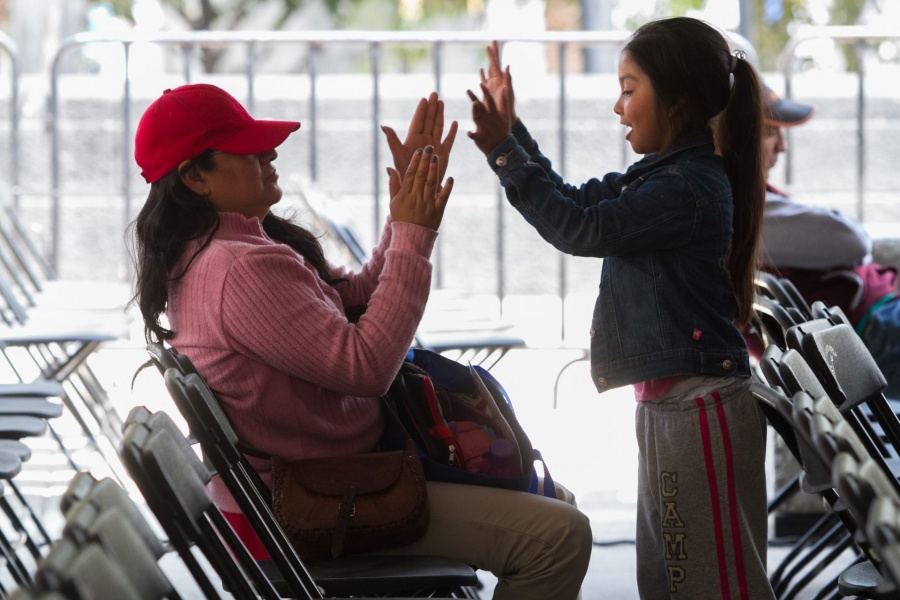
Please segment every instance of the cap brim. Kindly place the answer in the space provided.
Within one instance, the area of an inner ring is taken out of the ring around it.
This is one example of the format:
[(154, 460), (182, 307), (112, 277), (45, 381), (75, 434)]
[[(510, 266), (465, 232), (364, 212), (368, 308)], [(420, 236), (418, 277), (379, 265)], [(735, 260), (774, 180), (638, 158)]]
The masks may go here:
[(767, 124), (782, 127), (789, 127), (802, 124), (809, 120), (813, 115), (815, 111), (813, 106), (802, 104), (779, 98), (775, 102), (768, 107), (768, 112), (766, 120)]
[(282, 144), (290, 134), (299, 129), (301, 123), (294, 121), (260, 120), (254, 120), (248, 126), (236, 133), (212, 145), (209, 149), (236, 154), (256, 154), (274, 149)]

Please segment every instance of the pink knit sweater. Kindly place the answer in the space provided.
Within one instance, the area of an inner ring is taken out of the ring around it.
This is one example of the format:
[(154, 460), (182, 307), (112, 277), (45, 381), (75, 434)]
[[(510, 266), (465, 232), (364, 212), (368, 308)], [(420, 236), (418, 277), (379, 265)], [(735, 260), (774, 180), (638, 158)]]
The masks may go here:
[[(248, 219), (235, 213), (220, 213), (221, 224), (210, 245), (196, 257), (184, 277), (170, 286), (166, 317), (176, 334), (171, 345), (191, 358), (223, 404), (243, 444), (260, 451), (290, 459), (352, 454), (371, 450), (380, 438), (383, 424), (378, 396), (386, 391), (409, 349), (429, 295), (431, 271), (429, 259), (437, 232), (414, 224), (387, 221), (381, 241), (367, 264), (357, 274), (332, 266), (332, 274), (349, 280), (331, 287), (293, 250), (268, 238), (257, 218)], [(227, 512), (241, 512), (217, 477), (209, 487), (216, 505)], [(367, 304), (366, 312), (355, 325), (345, 318), (344, 306)], [(269, 461), (250, 458), (265, 482), (271, 481)], [(198, 246), (192, 245), (185, 254), (190, 257)]]

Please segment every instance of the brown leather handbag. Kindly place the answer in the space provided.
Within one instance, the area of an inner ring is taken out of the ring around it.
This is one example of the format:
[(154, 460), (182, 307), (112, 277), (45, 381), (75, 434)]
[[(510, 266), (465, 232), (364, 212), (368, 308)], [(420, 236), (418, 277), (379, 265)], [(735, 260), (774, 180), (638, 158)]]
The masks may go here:
[(273, 457), (273, 512), (295, 549), (302, 558), (330, 558), (411, 543), (423, 536), (428, 526), (429, 514), (426, 487), (422, 467), (413, 442), (409, 440), (404, 450), (371, 453), (346, 456), (287, 461)]

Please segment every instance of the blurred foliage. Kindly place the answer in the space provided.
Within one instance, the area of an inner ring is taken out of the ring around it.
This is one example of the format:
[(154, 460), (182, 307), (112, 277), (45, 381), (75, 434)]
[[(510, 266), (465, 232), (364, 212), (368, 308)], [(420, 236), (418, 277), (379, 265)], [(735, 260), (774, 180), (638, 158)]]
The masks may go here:
[[(361, 29), (378, 30), (409, 30), (426, 28), (428, 23), (436, 19), (483, 11), (483, 0), (159, 0), (168, 10), (169, 14), (175, 13), (190, 30), (230, 30), (239, 29), (250, 13), (259, 5), (275, 3), (280, 6), (276, 19), (267, 25), (267, 29), (280, 30), (284, 28), (292, 16), (308, 2), (320, 2), (326, 9), (337, 27), (348, 26)], [(115, 14), (132, 21), (132, 0), (87, 0), (93, 4), (110, 6)], [(225, 50), (221, 48), (202, 48), (201, 58), (206, 72), (215, 71), (217, 63)], [(425, 49), (400, 49), (395, 50), (403, 64), (411, 64), (425, 56)]]
[[(158, 0), (182, 19), (187, 26), (194, 30), (214, 29), (221, 30), (238, 29), (254, 8), (264, 3), (277, 3), (280, 7), (277, 18), (268, 27), (274, 30), (282, 29), (290, 18), (308, 2), (321, 2), (334, 20), (335, 26), (368, 29), (409, 30), (435, 28), (435, 24), (463, 17), (478, 18), (483, 14), (485, 0)], [(812, 0), (749, 0), (752, 4), (755, 23), (753, 29), (761, 70), (776, 70), (781, 67), (778, 60), (793, 31), (800, 25), (813, 23)], [(708, 0), (657, 0), (652, 14), (636, 14), (625, 23), (628, 28), (633, 29), (650, 19), (665, 16), (683, 15), (690, 11), (703, 9)], [(830, 25), (856, 24), (868, 1), (877, 8), (878, 3), (871, 0), (831, 0), (828, 15)], [(118, 15), (131, 19), (132, 0), (88, 0), (93, 3), (110, 5)], [(423, 58), (424, 49), (397, 49), (402, 62), (411, 65)], [(571, 11), (572, 5), (591, 0), (546, 0), (548, 12), (561, 9)], [(214, 70), (221, 49), (204, 49), (203, 62), (208, 70)], [(856, 66), (855, 48), (845, 44), (840, 46), (849, 70)], [(626, 3), (630, 0), (617, 0)]]

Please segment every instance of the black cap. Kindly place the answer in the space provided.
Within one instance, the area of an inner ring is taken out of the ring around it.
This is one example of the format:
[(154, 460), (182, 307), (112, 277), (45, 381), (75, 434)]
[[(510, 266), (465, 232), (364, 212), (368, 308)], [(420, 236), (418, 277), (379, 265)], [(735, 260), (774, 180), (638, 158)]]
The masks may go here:
[(764, 84), (763, 88), (766, 116), (766, 123), (773, 126), (788, 127), (799, 125), (804, 123), (812, 117), (814, 113), (814, 106), (803, 104), (784, 99), (780, 97), (770, 88)]

